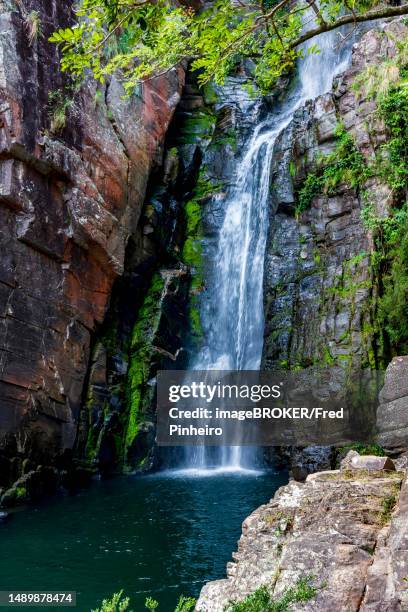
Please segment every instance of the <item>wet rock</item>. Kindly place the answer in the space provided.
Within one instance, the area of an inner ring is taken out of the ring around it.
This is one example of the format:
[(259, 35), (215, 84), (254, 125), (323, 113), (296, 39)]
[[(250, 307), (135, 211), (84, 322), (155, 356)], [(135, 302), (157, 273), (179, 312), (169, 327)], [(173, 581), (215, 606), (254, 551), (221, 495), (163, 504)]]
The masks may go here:
[(12, 487), (5, 491), (0, 500), (0, 505), (4, 507), (9, 507), (21, 504), (41, 497), (50, 494), (55, 493), (60, 482), (60, 475), (57, 469), (51, 467), (39, 466), (36, 470), (32, 470), (25, 474), (14, 483)]
[(379, 395), (380, 402), (384, 404), (401, 398), (408, 397), (408, 356), (399, 356), (393, 358), (392, 362), (388, 365), (385, 376), (384, 385)]
[(334, 453), (332, 447), (328, 446), (311, 446), (313, 447), (299, 448), (291, 452), (290, 459), (290, 466), (291, 474), (296, 481), (305, 481), (308, 475), (321, 470), (329, 470), (333, 467), (334, 459)]

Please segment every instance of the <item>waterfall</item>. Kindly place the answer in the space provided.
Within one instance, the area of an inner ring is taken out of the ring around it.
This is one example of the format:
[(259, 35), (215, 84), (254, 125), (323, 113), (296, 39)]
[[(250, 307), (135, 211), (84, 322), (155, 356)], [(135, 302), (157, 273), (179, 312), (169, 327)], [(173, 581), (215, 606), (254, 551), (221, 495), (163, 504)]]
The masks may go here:
[[(238, 160), (233, 184), (229, 189), (224, 202), (225, 213), (219, 231), (216, 252), (210, 265), (206, 287), (206, 301), (201, 310), (205, 335), (204, 345), (191, 364), (191, 370), (258, 370), (261, 362), (264, 326), (263, 309), (263, 291), (264, 259), (269, 217), (270, 174), (275, 142), (282, 130), (290, 123), (296, 110), (309, 99), (313, 99), (330, 90), (334, 76), (346, 69), (350, 56), (350, 43), (340, 49), (334, 48), (339, 35), (330, 31), (319, 36), (318, 43), (321, 54), (308, 53), (309, 45), (304, 47), (305, 58), (299, 62), (297, 85), (293, 93), (278, 111), (272, 112), (252, 129), (246, 139), (245, 151)], [(225, 447), (200, 447), (187, 447), (185, 454), (185, 467), (200, 470), (216, 467), (229, 470), (250, 469), (256, 467), (257, 449), (243, 446)]]

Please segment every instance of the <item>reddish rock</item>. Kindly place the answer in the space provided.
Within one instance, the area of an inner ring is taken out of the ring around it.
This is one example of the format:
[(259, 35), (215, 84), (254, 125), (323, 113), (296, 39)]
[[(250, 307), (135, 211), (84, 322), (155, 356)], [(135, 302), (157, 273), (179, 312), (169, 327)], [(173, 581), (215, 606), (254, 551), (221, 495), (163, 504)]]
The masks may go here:
[(66, 111), (66, 124), (59, 133), (52, 133), (50, 127), (55, 107), (49, 101), (50, 92), (60, 91), (63, 98), (71, 95), (58, 67), (57, 50), (47, 40), (54, 28), (68, 24), (71, 17), (71, 2), (60, 3), (55, 0), (32, 0), (25, 4), (25, 11), (38, 10), (43, 32), (29, 45), (25, 18), (18, 6), (4, 9), (0, 16), (2, 65), (0, 72), (0, 447), (7, 462), (14, 454), (31, 457), (36, 462), (52, 462), (54, 456), (74, 444), (85, 376), (89, 361), (90, 341), (95, 326), (104, 319), (114, 279), (122, 273), (127, 239), (137, 228), (150, 170), (161, 161), (164, 136), (179, 98), (184, 76), (181, 68), (146, 84), (140, 92), (125, 101), (120, 83), (113, 77), (97, 96), (94, 82), (86, 83), (74, 96)]

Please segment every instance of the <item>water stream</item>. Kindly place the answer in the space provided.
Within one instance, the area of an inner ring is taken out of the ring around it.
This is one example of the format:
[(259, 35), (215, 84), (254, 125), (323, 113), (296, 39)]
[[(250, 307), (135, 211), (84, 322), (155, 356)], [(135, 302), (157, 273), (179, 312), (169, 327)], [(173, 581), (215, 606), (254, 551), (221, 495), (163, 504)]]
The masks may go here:
[[(234, 183), (229, 189), (224, 203), (225, 213), (218, 237), (218, 243), (206, 284), (206, 298), (201, 312), (205, 334), (205, 344), (192, 363), (192, 370), (258, 370), (261, 362), (263, 343), (264, 320), (263, 313), (263, 291), (264, 259), (269, 219), (270, 172), (275, 143), (279, 134), (290, 123), (296, 110), (309, 99), (313, 99), (331, 89), (334, 76), (346, 68), (350, 57), (350, 45), (337, 47), (339, 33), (330, 32), (321, 35), (317, 43), (322, 53), (316, 54), (309, 53), (309, 45), (304, 47), (305, 59), (299, 62), (298, 78), (294, 90), (282, 107), (269, 113), (267, 117), (251, 129), (243, 146), (244, 153), (238, 158)], [(259, 459), (256, 449), (242, 446), (212, 448), (201, 446), (186, 449), (185, 465), (192, 469), (251, 469), (257, 466)]]
[[(172, 610), (180, 593), (197, 596), (204, 582), (223, 576), (225, 567), (241, 531), (240, 523), (255, 507), (271, 497), (276, 489), (287, 481), (287, 473), (269, 471), (257, 472), (259, 458), (256, 449), (238, 446), (230, 448), (190, 448), (186, 454), (181, 470), (140, 477), (98, 482), (91, 490), (78, 495), (54, 499), (34, 507), (28, 517), (25, 512), (17, 512), (9, 522), (0, 524), (2, 588), (12, 590), (77, 590), (79, 610), (91, 610), (102, 598), (122, 589), (132, 598), (132, 609), (143, 610), (146, 596), (151, 595), (160, 601), (161, 610)], [(263, 290), (264, 256), (269, 218), (270, 169), (276, 138), (305, 100), (313, 98), (330, 89), (333, 76), (345, 68), (350, 56), (349, 45), (337, 51), (334, 47), (338, 35), (329, 33), (320, 36), (321, 55), (308, 55), (300, 64), (297, 82), (285, 104), (258, 122), (257, 103), (239, 101), (247, 113), (242, 154), (238, 155), (234, 179), (224, 201), (224, 214), (217, 237), (217, 243), (208, 274), (206, 296), (202, 306), (202, 318), (206, 342), (191, 364), (193, 369), (259, 369), (263, 343)], [(237, 97), (242, 96), (238, 85), (234, 90)]]

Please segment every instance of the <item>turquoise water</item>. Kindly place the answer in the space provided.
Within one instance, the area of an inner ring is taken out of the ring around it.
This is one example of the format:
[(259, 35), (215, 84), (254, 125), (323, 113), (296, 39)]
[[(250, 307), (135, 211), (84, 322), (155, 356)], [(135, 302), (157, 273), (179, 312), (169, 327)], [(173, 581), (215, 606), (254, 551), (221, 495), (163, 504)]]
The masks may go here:
[(131, 597), (132, 610), (143, 612), (145, 597), (151, 596), (160, 601), (159, 612), (171, 612), (180, 594), (197, 596), (205, 581), (224, 577), (226, 565), (240, 535), (242, 521), (252, 510), (269, 499), (278, 487), (287, 481), (285, 473), (225, 473), (209, 476), (192, 476), (188, 473), (173, 475), (167, 472), (155, 475), (121, 478), (97, 482), (91, 488), (76, 495), (55, 498), (36, 506), (15, 513), (7, 523), (0, 524), (0, 590), (77, 590), (77, 610), (88, 611), (96, 607), (102, 598), (122, 589)]

